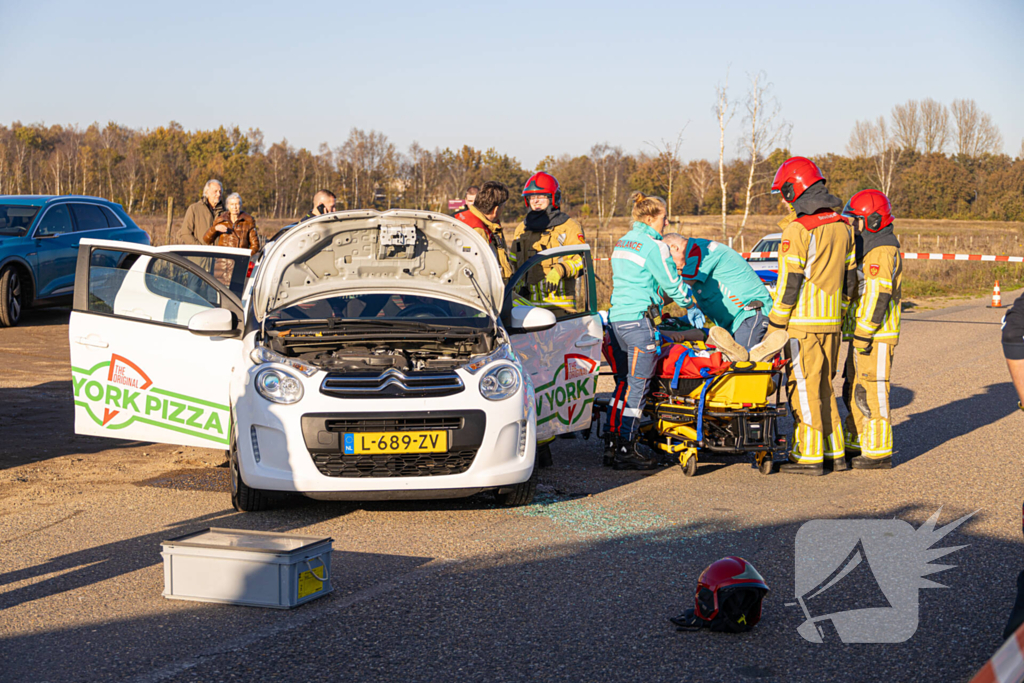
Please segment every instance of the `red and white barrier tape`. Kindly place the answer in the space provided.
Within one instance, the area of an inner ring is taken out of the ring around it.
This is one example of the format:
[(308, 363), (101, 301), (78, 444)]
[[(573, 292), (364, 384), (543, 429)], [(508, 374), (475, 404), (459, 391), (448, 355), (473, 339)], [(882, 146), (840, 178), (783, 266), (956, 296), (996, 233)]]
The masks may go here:
[(999, 649), (985, 665), (975, 674), (970, 683), (1022, 683), (1024, 677), (1024, 627), (1017, 630)]
[[(906, 252), (901, 255), (906, 260), (944, 260), (967, 261), (994, 262), (1024, 263), (1024, 256), (979, 255), (975, 254), (922, 253)], [(777, 258), (779, 252), (745, 252), (740, 254), (744, 259), (755, 258)], [(610, 261), (609, 257), (594, 258), (594, 261)]]

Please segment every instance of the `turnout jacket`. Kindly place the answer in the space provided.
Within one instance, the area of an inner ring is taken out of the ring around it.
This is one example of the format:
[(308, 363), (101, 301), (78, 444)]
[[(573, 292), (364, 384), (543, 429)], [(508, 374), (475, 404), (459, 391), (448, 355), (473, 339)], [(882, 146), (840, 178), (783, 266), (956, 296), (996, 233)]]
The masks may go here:
[(856, 286), (856, 267), (855, 244), (851, 229), (842, 217), (834, 211), (826, 211), (794, 218), (784, 227), (779, 249), (779, 276), (769, 321), (772, 326), (795, 332), (816, 333), (841, 333), (844, 313)]
[(510, 263), (503, 232), (500, 224), (489, 221), (475, 206), (467, 205), (466, 209), (455, 213), (454, 217), (471, 227), (487, 241), (498, 259), (501, 269), (503, 278), (507, 281), (512, 274), (512, 267)]
[(869, 348), (874, 340), (895, 346), (898, 342), (901, 316), (901, 292), (903, 260), (898, 246), (884, 245), (873, 248), (865, 254), (857, 265), (858, 288), (845, 317), (843, 327), (843, 341), (853, 340), (855, 348)]
[(664, 293), (682, 307), (687, 308), (693, 305), (689, 287), (681, 279), (668, 247), (662, 240), (662, 235), (646, 224), (637, 220), (632, 227), (615, 245), (611, 258), (613, 277), (613, 285), (609, 322), (625, 322), (641, 320), (651, 304), (662, 305)]
[[(516, 269), (523, 265), (528, 259), (541, 251), (556, 247), (586, 244), (582, 227), (574, 220), (570, 218), (564, 222), (541, 232), (526, 229), (525, 221), (518, 224), (514, 232), (512, 249), (509, 255), (510, 267)], [(557, 268), (562, 278), (575, 278), (582, 272), (584, 265), (583, 258), (579, 255), (573, 255), (543, 261), (543, 272), (532, 272), (526, 275), (526, 285), (538, 284), (552, 268)]]

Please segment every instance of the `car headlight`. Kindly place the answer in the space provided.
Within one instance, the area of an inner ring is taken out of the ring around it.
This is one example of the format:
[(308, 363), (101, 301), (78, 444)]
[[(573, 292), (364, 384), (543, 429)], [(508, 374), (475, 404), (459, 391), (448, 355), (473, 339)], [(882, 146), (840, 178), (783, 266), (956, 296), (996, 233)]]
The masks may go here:
[(506, 399), (515, 394), (521, 385), (522, 379), (520, 372), (515, 366), (508, 364), (503, 364), (485, 373), (480, 381), (480, 391), (482, 396), (489, 400), (496, 401)]
[(262, 346), (256, 345), (250, 355), (251, 360), (258, 365), (266, 363), (277, 363), (289, 366), (308, 377), (313, 376), (319, 369), (315, 366), (298, 359), (290, 358), (274, 352)]
[(498, 360), (506, 360), (513, 361), (517, 360), (510, 344), (502, 344), (498, 349), (488, 355), (475, 357), (461, 367), (471, 374), (475, 374), (489, 364)]
[(298, 402), (303, 396), (304, 391), (300, 380), (279, 368), (269, 367), (258, 371), (255, 378), (255, 385), (258, 393), (269, 401), (282, 404), (292, 404)]

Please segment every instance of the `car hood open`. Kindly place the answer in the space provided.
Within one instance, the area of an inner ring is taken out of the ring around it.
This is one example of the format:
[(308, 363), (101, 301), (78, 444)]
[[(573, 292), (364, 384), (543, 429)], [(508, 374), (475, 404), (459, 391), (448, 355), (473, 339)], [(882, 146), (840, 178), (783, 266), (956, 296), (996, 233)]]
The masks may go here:
[[(474, 229), (446, 215), (412, 210), (355, 210), (328, 214), (304, 221), (291, 229), (267, 248), (254, 283), (253, 302), (256, 318), (261, 321), (268, 313), (312, 297), (354, 290), (382, 292), (409, 291), (453, 299), (495, 315), (499, 315), (503, 294), (503, 283), (499, 264), (489, 245)], [(404, 247), (383, 245), (389, 239), (383, 234), (403, 227), (407, 236), (415, 229), (415, 244)]]

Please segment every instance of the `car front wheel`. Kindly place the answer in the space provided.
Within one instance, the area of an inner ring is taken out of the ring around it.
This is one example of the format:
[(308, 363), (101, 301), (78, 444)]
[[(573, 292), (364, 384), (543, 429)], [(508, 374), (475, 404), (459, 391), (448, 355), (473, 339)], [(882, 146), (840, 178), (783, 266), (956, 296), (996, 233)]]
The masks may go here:
[(9, 266), (0, 271), (0, 326), (9, 327), (17, 325), (21, 318), (25, 305), (25, 285), (22, 280), (21, 274), (18, 269), (13, 266)]
[(272, 494), (266, 491), (249, 487), (242, 479), (238, 462), (237, 446), (233, 442), (230, 454), (231, 496), (232, 505), (237, 511), (246, 512), (264, 511), (270, 509), (273, 504)]
[(498, 505), (504, 507), (514, 507), (528, 505), (533, 501), (537, 485), (537, 472), (538, 468), (535, 466), (530, 477), (527, 481), (512, 486), (499, 489), (495, 492), (495, 499)]

